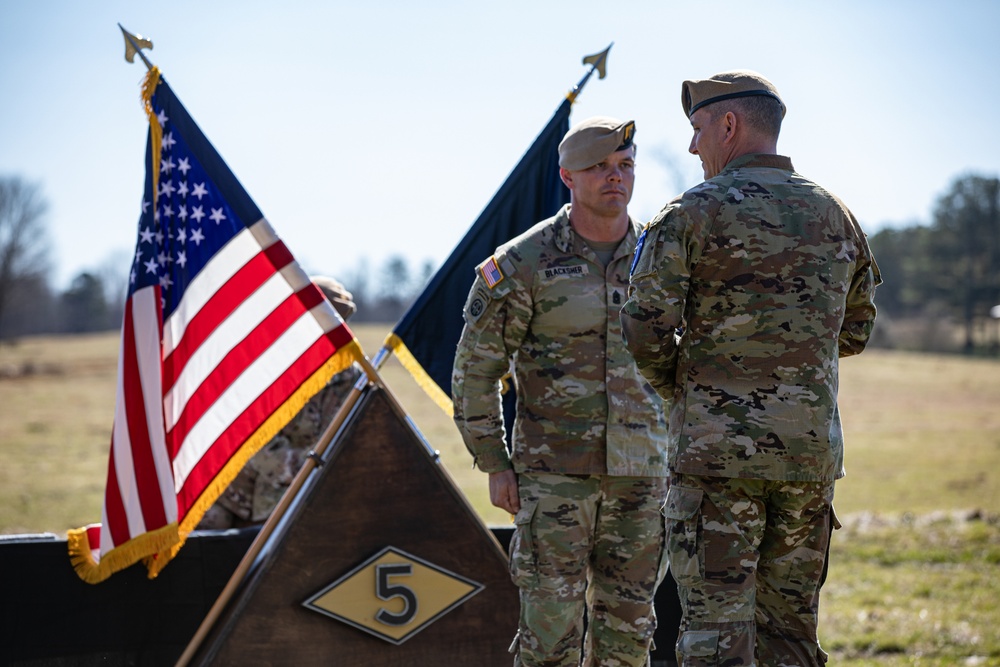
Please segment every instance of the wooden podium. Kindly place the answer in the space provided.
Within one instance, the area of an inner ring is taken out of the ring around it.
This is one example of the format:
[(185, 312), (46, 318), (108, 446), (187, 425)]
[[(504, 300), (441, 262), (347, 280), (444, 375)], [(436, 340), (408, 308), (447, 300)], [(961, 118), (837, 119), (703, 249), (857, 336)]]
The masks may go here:
[(266, 541), (241, 583), (192, 655), (191, 665), (335, 665), (347, 667), (473, 665), (480, 667), (512, 664), (508, 648), (515, 635), (519, 609), (517, 590), (510, 581), (504, 551), (458, 489), (389, 391), (382, 385), (368, 385), (292, 503)]

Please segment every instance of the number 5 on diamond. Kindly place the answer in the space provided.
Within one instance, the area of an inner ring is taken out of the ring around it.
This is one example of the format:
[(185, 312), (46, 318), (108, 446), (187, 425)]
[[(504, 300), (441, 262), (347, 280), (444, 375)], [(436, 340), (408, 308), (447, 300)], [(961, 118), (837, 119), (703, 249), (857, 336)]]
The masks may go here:
[(404, 603), (403, 609), (397, 613), (393, 613), (381, 607), (376, 615), (376, 620), (386, 625), (398, 627), (405, 625), (413, 619), (417, 612), (418, 605), (416, 596), (410, 588), (402, 584), (390, 582), (390, 577), (397, 576), (412, 576), (412, 564), (407, 563), (403, 564), (386, 564), (378, 565), (376, 569), (376, 595), (380, 600), (387, 601), (393, 598), (402, 598)]

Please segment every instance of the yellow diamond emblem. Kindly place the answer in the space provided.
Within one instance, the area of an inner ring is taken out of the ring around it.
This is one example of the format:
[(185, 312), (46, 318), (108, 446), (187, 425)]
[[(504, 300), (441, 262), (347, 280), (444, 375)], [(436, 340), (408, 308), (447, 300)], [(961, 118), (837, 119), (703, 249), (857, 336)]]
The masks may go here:
[(305, 607), (336, 619), (397, 645), (401, 644), (426, 627), (482, 590), (482, 585), (393, 547), (387, 547), (304, 602)]

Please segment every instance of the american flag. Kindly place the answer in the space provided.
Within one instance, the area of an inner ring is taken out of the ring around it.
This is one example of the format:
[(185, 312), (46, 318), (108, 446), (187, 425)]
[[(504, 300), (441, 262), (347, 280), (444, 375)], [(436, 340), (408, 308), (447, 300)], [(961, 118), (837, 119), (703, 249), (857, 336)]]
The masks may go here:
[(253, 453), (269, 441), (330, 378), (362, 355), (354, 336), (304, 272), (154, 67), (144, 83), (143, 96), (150, 122), (144, 195), (122, 329), (115, 413), (102, 522), (68, 533), (70, 555), (80, 577), (93, 584), (142, 559), (153, 578), (179, 549), (188, 534)]

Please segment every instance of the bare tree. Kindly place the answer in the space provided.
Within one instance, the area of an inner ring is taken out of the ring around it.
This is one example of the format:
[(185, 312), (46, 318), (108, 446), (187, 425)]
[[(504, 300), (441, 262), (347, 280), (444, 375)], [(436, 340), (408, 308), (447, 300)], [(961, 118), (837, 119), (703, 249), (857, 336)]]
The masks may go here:
[(7, 307), (23, 287), (46, 282), (50, 244), (47, 236), (44, 218), (48, 205), (37, 185), (25, 182), (17, 177), (1, 177), (0, 182), (0, 331), (3, 330), (4, 317), (7, 313)]

